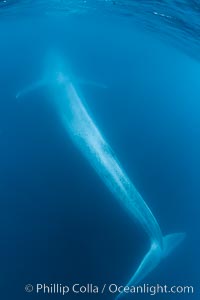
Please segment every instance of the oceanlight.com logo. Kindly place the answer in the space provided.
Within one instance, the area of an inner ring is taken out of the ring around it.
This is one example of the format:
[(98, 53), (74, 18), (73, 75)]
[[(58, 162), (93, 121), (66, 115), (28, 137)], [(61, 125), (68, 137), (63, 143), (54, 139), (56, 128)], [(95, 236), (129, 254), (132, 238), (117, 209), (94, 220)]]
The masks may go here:
[(25, 290), (27, 293), (44, 294), (48, 295), (57, 294), (64, 296), (71, 294), (83, 295), (84, 294), (113, 294), (117, 295), (122, 294), (133, 294), (131, 295), (140, 294), (147, 294), (151, 296), (154, 296), (158, 294), (194, 294), (194, 286), (188, 286), (174, 285), (172, 286), (156, 284), (156, 285), (145, 284), (136, 286), (126, 286), (118, 285), (113, 283), (111, 284), (107, 284), (97, 285), (90, 283), (84, 285), (78, 284), (80, 283), (75, 283), (71, 285), (56, 283), (47, 284), (45, 283), (37, 283), (36, 285), (28, 284), (25, 286)]

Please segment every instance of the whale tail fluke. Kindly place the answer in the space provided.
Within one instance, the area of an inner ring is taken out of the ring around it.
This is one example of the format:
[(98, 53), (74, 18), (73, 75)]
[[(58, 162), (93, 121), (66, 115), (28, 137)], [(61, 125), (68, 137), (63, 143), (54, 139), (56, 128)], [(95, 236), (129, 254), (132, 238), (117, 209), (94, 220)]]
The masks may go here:
[[(167, 235), (163, 237), (163, 246), (161, 247), (158, 243), (154, 242), (151, 245), (150, 249), (143, 259), (138, 268), (126, 286), (135, 286), (145, 278), (150, 272), (154, 270), (161, 261), (163, 259), (169, 255), (184, 239), (185, 237), (185, 233), (175, 233), (173, 234)], [(125, 296), (125, 293), (121, 293), (117, 296), (116, 300), (121, 299), (121, 297)]]
[(181, 242), (185, 239), (186, 235), (185, 233), (173, 233), (175, 234), (170, 234), (165, 236), (163, 239), (163, 256), (164, 258), (168, 256)]

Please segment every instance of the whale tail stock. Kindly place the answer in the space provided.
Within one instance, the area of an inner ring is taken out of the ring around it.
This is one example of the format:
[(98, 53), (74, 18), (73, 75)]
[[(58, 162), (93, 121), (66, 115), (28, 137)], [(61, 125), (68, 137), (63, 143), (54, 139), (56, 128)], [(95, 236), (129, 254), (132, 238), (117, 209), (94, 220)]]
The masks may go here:
[[(161, 261), (163, 259), (167, 257), (184, 239), (186, 234), (184, 233), (173, 233), (175, 234), (170, 234), (163, 237), (163, 244), (162, 248), (157, 242), (152, 242), (150, 249), (144, 257), (142, 261), (134, 274), (131, 278), (127, 285), (128, 286), (135, 286), (145, 278), (150, 272), (154, 270)], [(126, 295), (124, 293), (120, 293), (117, 297), (117, 300)]]

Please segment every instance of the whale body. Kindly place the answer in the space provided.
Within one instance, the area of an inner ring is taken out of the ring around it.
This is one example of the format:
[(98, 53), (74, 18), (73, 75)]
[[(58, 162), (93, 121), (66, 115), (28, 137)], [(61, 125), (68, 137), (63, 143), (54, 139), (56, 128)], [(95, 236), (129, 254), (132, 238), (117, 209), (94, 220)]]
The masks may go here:
[[(131, 286), (139, 283), (157, 266), (162, 259), (169, 255), (174, 248), (184, 239), (185, 233), (174, 233), (169, 235), (163, 236), (159, 225), (153, 214), (148, 206), (122, 167), (118, 159), (93, 120), (88, 111), (84, 102), (81, 98), (75, 83), (67, 76), (67, 74), (59, 69), (52, 68), (51, 79), (48, 84), (46, 80), (41, 80), (41, 85), (46, 84), (49, 90), (50, 100), (55, 107), (63, 125), (72, 141), (88, 161), (113, 195), (134, 219), (142, 226), (149, 238), (150, 242), (150, 248), (148, 252), (142, 260), (136, 271), (130, 279), (127, 285)], [(25, 95), (27, 90), (29, 92), (36, 87), (40, 87), (40, 83), (32, 85), (32, 88), (27, 88), (17, 94), (17, 98), (21, 95)], [(123, 293), (116, 298), (123, 297)]]

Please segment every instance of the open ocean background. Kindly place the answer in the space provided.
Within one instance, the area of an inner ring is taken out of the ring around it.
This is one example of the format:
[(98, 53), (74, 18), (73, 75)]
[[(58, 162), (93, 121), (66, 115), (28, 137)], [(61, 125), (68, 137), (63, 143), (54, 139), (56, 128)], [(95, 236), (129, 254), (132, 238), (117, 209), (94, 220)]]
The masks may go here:
[(20, 100), (15, 97), (19, 90), (40, 79), (45, 73), (45, 60), (51, 50), (57, 48), (72, 66), (74, 77), (107, 85), (106, 89), (90, 84), (80, 85), (82, 94), (98, 126), (117, 155), (121, 163), (155, 215), (164, 234), (181, 231), (188, 233), (185, 241), (144, 280), (145, 284), (194, 285), (195, 295), (130, 295), (123, 299), (173, 299), (199, 300), (200, 294), (200, 202), (200, 60), (200, 0), (154, 1), (115, 0), (25, 1), (0, 1), (0, 276), (0, 297), (5, 300), (44, 299), (115, 299), (110, 295), (70, 295), (63, 297), (59, 295), (27, 294), (23, 287), (28, 283), (57, 283), (70, 284), (75, 282), (96, 284), (111, 283), (126, 284), (149, 247), (149, 241), (140, 227), (135, 224), (107, 189), (82, 155), (72, 143), (43, 91), (38, 89)]

